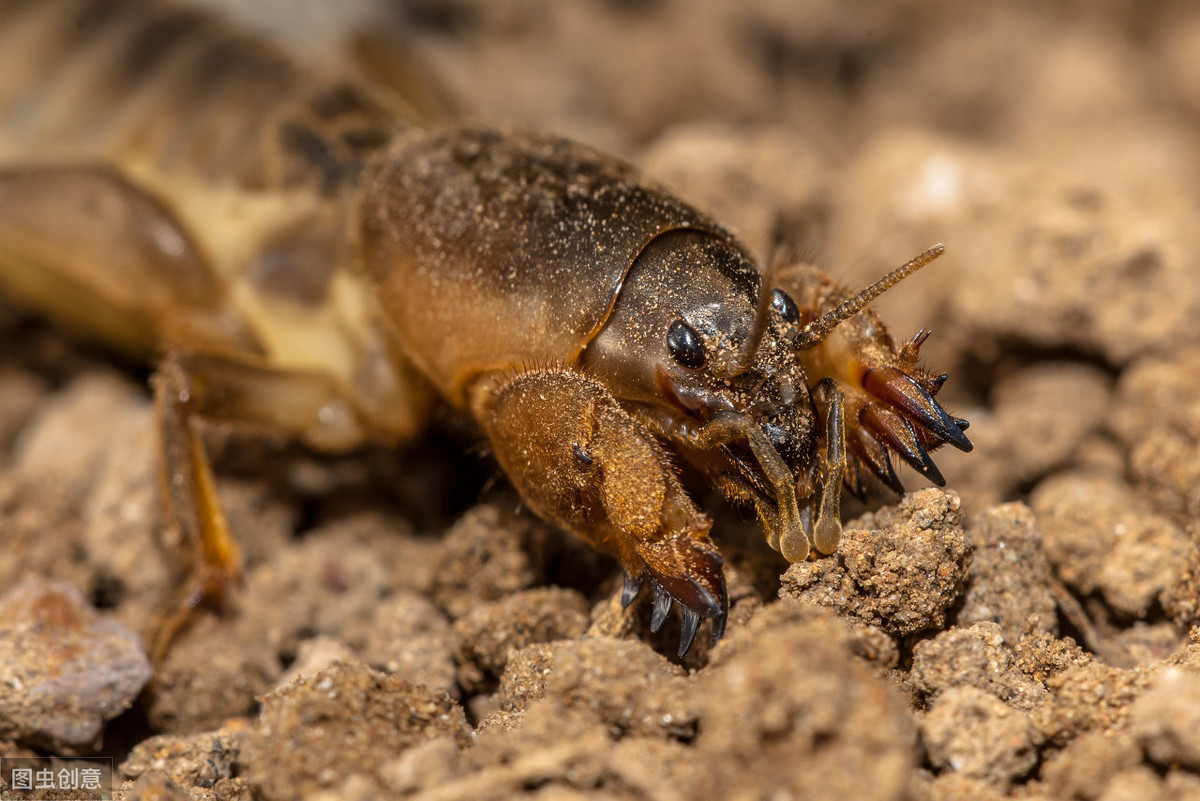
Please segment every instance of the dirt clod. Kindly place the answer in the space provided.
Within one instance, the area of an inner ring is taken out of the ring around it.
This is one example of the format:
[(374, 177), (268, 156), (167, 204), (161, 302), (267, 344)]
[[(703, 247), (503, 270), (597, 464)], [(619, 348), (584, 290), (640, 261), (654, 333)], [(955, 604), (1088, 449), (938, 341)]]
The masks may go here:
[(957, 615), (957, 623), (964, 626), (985, 621), (999, 624), (1004, 641), (1013, 646), (1027, 633), (1057, 633), (1057, 606), (1050, 587), (1050, 566), (1043, 551), (1042, 536), (1033, 512), (1025, 504), (1013, 503), (988, 508), (969, 520), (966, 533), (973, 550), (966, 592)]
[(969, 546), (962, 530), (958, 495), (940, 490), (928, 489), (905, 496), (898, 508), (887, 508), (847, 526), (837, 553), (829, 559), (792, 564), (782, 578), (781, 597), (816, 603), (880, 628), (895, 636), (913, 634), (942, 626), (948, 610), (961, 594), (970, 558)]
[(218, 730), (190, 736), (160, 735), (140, 742), (120, 766), (120, 772), (130, 779), (136, 779), (160, 771), (164, 772), (171, 780), (188, 789), (213, 789), (220, 781), (232, 779), (241, 751), (241, 741), (245, 734), (244, 727)]
[(497, 678), (502, 674), (513, 652), (528, 645), (577, 637), (588, 628), (587, 603), (578, 593), (561, 588), (535, 589), (516, 593), (500, 601), (480, 606), (455, 622), (454, 629), (458, 641), (463, 644), (459, 654), (461, 682), (468, 688), (478, 688), (484, 680)]
[(1183, 565), (1196, 545), (1167, 517), (1151, 512), (1133, 489), (1116, 477), (1081, 474), (1066, 474), (1044, 481), (1033, 494), (1032, 505), (1042, 525), (1046, 555), (1063, 581), (1083, 594), (1099, 592), (1116, 615), (1141, 616), (1165, 593), (1183, 582)]
[(196, 617), (187, 630), (177, 637), (156, 674), (157, 682), (152, 688), (148, 716), (156, 730), (174, 733), (193, 733), (215, 728), (229, 718), (250, 714), (257, 708), (257, 697), (270, 689), (282, 669), (278, 658), (263, 642), (262, 632), (253, 621), (233, 622), (209, 614)]
[(138, 636), (119, 623), (95, 612), (73, 586), (31, 577), (0, 598), (0, 737), (68, 753), (91, 750), (99, 746), (105, 723), (128, 708), (151, 676), (151, 667)]
[[(710, 669), (697, 677), (691, 690), (692, 703), (701, 704), (697, 744), (703, 764), (693, 797), (726, 798), (736, 794), (741, 783), (734, 765), (757, 776), (756, 784), (767, 796), (772, 792), (799, 797), (890, 799), (903, 797), (915, 756), (913, 724), (903, 710), (902, 697), (851, 656), (847, 633), (828, 612), (785, 600), (759, 612), (751, 622), (715, 652)], [(859, 767), (852, 772), (843, 768), (851, 764)]]
[(970, 687), (953, 687), (940, 694), (921, 724), (921, 740), (931, 763), (938, 769), (951, 771), (1004, 788), (1014, 779), (1030, 771), (1037, 762), (1037, 748), (1041, 739), (1028, 715), (1003, 703), (992, 694)]
[(1200, 674), (1176, 669), (1167, 669), (1159, 675), (1153, 685), (1137, 699), (1130, 710), (1132, 731), (1152, 762), (1164, 767), (1179, 765), (1192, 770), (1200, 769)]
[(918, 643), (914, 649), (910, 679), (916, 688), (936, 704), (937, 697), (955, 687), (964, 686), (981, 690), (1018, 709), (1028, 711), (1044, 700), (1046, 693), (1044, 684), (1018, 671), (1014, 654), (1005, 643), (1001, 628), (995, 623), (977, 623), (967, 629), (952, 628), (929, 640)]
[(1149, 679), (1144, 673), (1095, 663), (1090, 663), (1068, 669), (1047, 680), (1047, 687), (1051, 694), (1050, 700), (1033, 711), (1034, 721), (1047, 740), (1061, 744), (1085, 732), (1100, 730), (1112, 730), (1125, 729), (1129, 722), (1130, 706), (1147, 684)]
[[(254, 730), (246, 738), (245, 755), (250, 783), (267, 799), (280, 799), (337, 787), (349, 777), (358, 776), (379, 782), (383, 765), (412, 745), (441, 736), (451, 736), (464, 745), (470, 733), (462, 709), (443, 693), (437, 694), (401, 679), (377, 672), (360, 663), (341, 663), (268, 694)], [(329, 742), (339, 743), (337, 748), (324, 747)]]

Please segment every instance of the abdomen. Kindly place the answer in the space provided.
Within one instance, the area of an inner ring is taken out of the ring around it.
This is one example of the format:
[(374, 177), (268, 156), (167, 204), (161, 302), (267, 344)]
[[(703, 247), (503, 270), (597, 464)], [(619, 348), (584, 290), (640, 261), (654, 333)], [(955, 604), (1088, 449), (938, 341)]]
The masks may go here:
[[(344, 269), (347, 256), (346, 198), (356, 185), (364, 160), (410, 124), (383, 96), (353, 82), (313, 76), (275, 50), (198, 11), (146, 0), (0, 0), (0, 171), (20, 171), (9, 186), (30, 186), (43, 166), (70, 192), (69, 170), (112, 170), (130, 185), (115, 187), (108, 194), (141, 193), (171, 219), (189, 245), (187, 268), (223, 293), (226, 317), (241, 317), (262, 355), (275, 365), (350, 374), (366, 328), (360, 303), (345, 301), (358, 291)], [(90, 281), (88, 271), (108, 271), (107, 282), (121, 281), (122, 265), (104, 263), (105, 242), (88, 240), (75, 249), (83, 255), (93, 251), (96, 264), (71, 267), (82, 294), (105, 285), (105, 280)], [(73, 224), (49, 207), (44, 214), (21, 212), (22, 232), (48, 240)], [(171, 275), (183, 267), (166, 251), (152, 295), (176, 292), (176, 311), (193, 307)], [(129, 198), (125, 205), (136, 220), (142, 199)], [(79, 213), (80, 203), (65, 203), (65, 211)], [(171, 328), (159, 325), (158, 336), (171, 337)], [(98, 290), (93, 307), (108, 301)], [(97, 183), (91, 171), (79, 182)], [(146, 269), (136, 279), (146, 287)]]

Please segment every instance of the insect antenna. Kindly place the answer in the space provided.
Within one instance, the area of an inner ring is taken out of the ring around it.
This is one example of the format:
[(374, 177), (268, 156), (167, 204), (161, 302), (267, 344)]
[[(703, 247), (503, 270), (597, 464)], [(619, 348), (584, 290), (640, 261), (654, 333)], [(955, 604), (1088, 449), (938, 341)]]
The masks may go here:
[(732, 375), (739, 375), (749, 369), (752, 363), (768, 324), (776, 273), (778, 269), (778, 262), (774, 262), (760, 283), (759, 297), (756, 311), (754, 327), (747, 338), (739, 347), (738, 354), (733, 363)]
[(934, 245), (908, 262), (840, 304), (832, 310), (817, 318), (798, 330), (792, 342), (794, 348), (798, 350), (807, 350), (821, 343), (831, 331), (844, 321), (858, 312), (880, 295), (931, 262), (944, 253), (945, 249), (943, 244), (939, 243)]

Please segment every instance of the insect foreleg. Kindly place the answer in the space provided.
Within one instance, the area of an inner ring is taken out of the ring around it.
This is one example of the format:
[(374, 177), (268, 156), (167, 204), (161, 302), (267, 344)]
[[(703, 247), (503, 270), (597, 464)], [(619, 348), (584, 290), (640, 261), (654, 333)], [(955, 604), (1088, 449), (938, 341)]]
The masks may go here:
[(813, 389), (813, 397), (824, 429), (823, 442), (819, 464), (821, 480), (818, 513), (813, 529), (813, 539), (816, 550), (824, 554), (832, 554), (837, 550), (841, 537), (840, 501), (843, 483), (847, 468), (844, 408), (844, 395), (833, 379), (825, 378)]
[(771, 486), (775, 500), (773, 505), (754, 498), (757, 510), (767, 531), (769, 544), (780, 551), (790, 562), (807, 560), (811, 547), (800, 512), (794, 477), (762, 430), (750, 417), (730, 412), (722, 412), (713, 416), (712, 420), (697, 429), (681, 436), (682, 441), (690, 447), (702, 450), (710, 450), (731, 442), (746, 442)]
[(681, 486), (665, 450), (644, 425), (630, 416), (601, 384), (581, 374), (563, 369), (543, 369), (481, 379), (472, 394), (472, 407), (490, 440), (497, 459), (529, 506), (541, 516), (571, 531), (619, 560), (628, 578), (624, 602), (631, 602), (643, 579), (649, 579), (655, 598), (652, 630), (660, 628), (673, 600), (681, 606), (683, 621), (680, 654), (687, 651), (702, 617), (714, 617), (714, 633), (719, 636), (728, 604), (721, 557), (707, 534), (712, 522), (697, 509)]
[(815, 387), (828, 378), (834, 381), (844, 397), (845, 441), (850, 453), (850, 487), (857, 489), (860, 466), (894, 489), (903, 491), (890, 462), (889, 453), (896, 454), (933, 483), (940, 485), (945, 481), (929, 453), (945, 443), (967, 452), (973, 447), (965, 433), (966, 421), (950, 415), (935, 398), (947, 377), (924, 368), (919, 362), (919, 348), (930, 332), (924, 330), (908, 342), (896, 343), (879, 317), (869, 308), (863, 308), (829, 328), (812, 322), (839, 317), (839, 309), (856, 307), (858, 298), (870, 295), (875, 286), (890, 286), (894, 275), (904, 276), (915, 265), (926, 263), (939, 250), (933, 248), (861, 294), (852, 295), (822, 271), (805, 264), (789, 264), (777, 270), (774, 285), (789, 294), (799, 309), (799, 326), (821, 330), (817, 342), (797, 351), (809, 383)]

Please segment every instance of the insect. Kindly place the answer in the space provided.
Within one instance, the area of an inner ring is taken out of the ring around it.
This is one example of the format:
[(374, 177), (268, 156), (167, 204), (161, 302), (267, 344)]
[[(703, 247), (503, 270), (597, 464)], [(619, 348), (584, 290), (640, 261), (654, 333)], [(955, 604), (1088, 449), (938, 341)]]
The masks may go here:
[(942, 484), (928, 452), (945, 443), (970, 451), (966, 421), (950, 416), (934, 398), (946, 379), (917, 365), (925, 331), (898, 346), (866, 303), (943, 252), (937, 245), (856, 296), (810, 265), (783, 264), (764, 279), (748, 252), (720, 225), (613, 158), (550, 134), (469, 126), (427, 127), (400, 95), (366, 83), (315, 78), (275, 52), (187, 9), (132, 0), (11, 0), (0, 7), (0, 291), (79, 333), (158, 361), (154, 386), (167, 516), (190, 544), (190, 576), (173, 605), (182, 611), (221, 591), (241, 569), (237, 547), (225, 524), (197, 423), (212, 420), (282, 433), (329, 453), (412, 438), (439, 400), (469, 412), (519, 494), (536, 513), (615, 557), (625, 572), (624, 604), (650, 584), (656, 632), (674, 604), (681, 608), (681, 656), (705, 617), (720, 637), (729, 605), (720, 553), (709, 535), (712, 523), (683, 489), (676, 471), (684, 463), (732, 499), (754, 506), (770, 544), (792, 562), (837, 550), (843, 485), (859, 491), (870, 473), (900, 492), (890, 453)]

